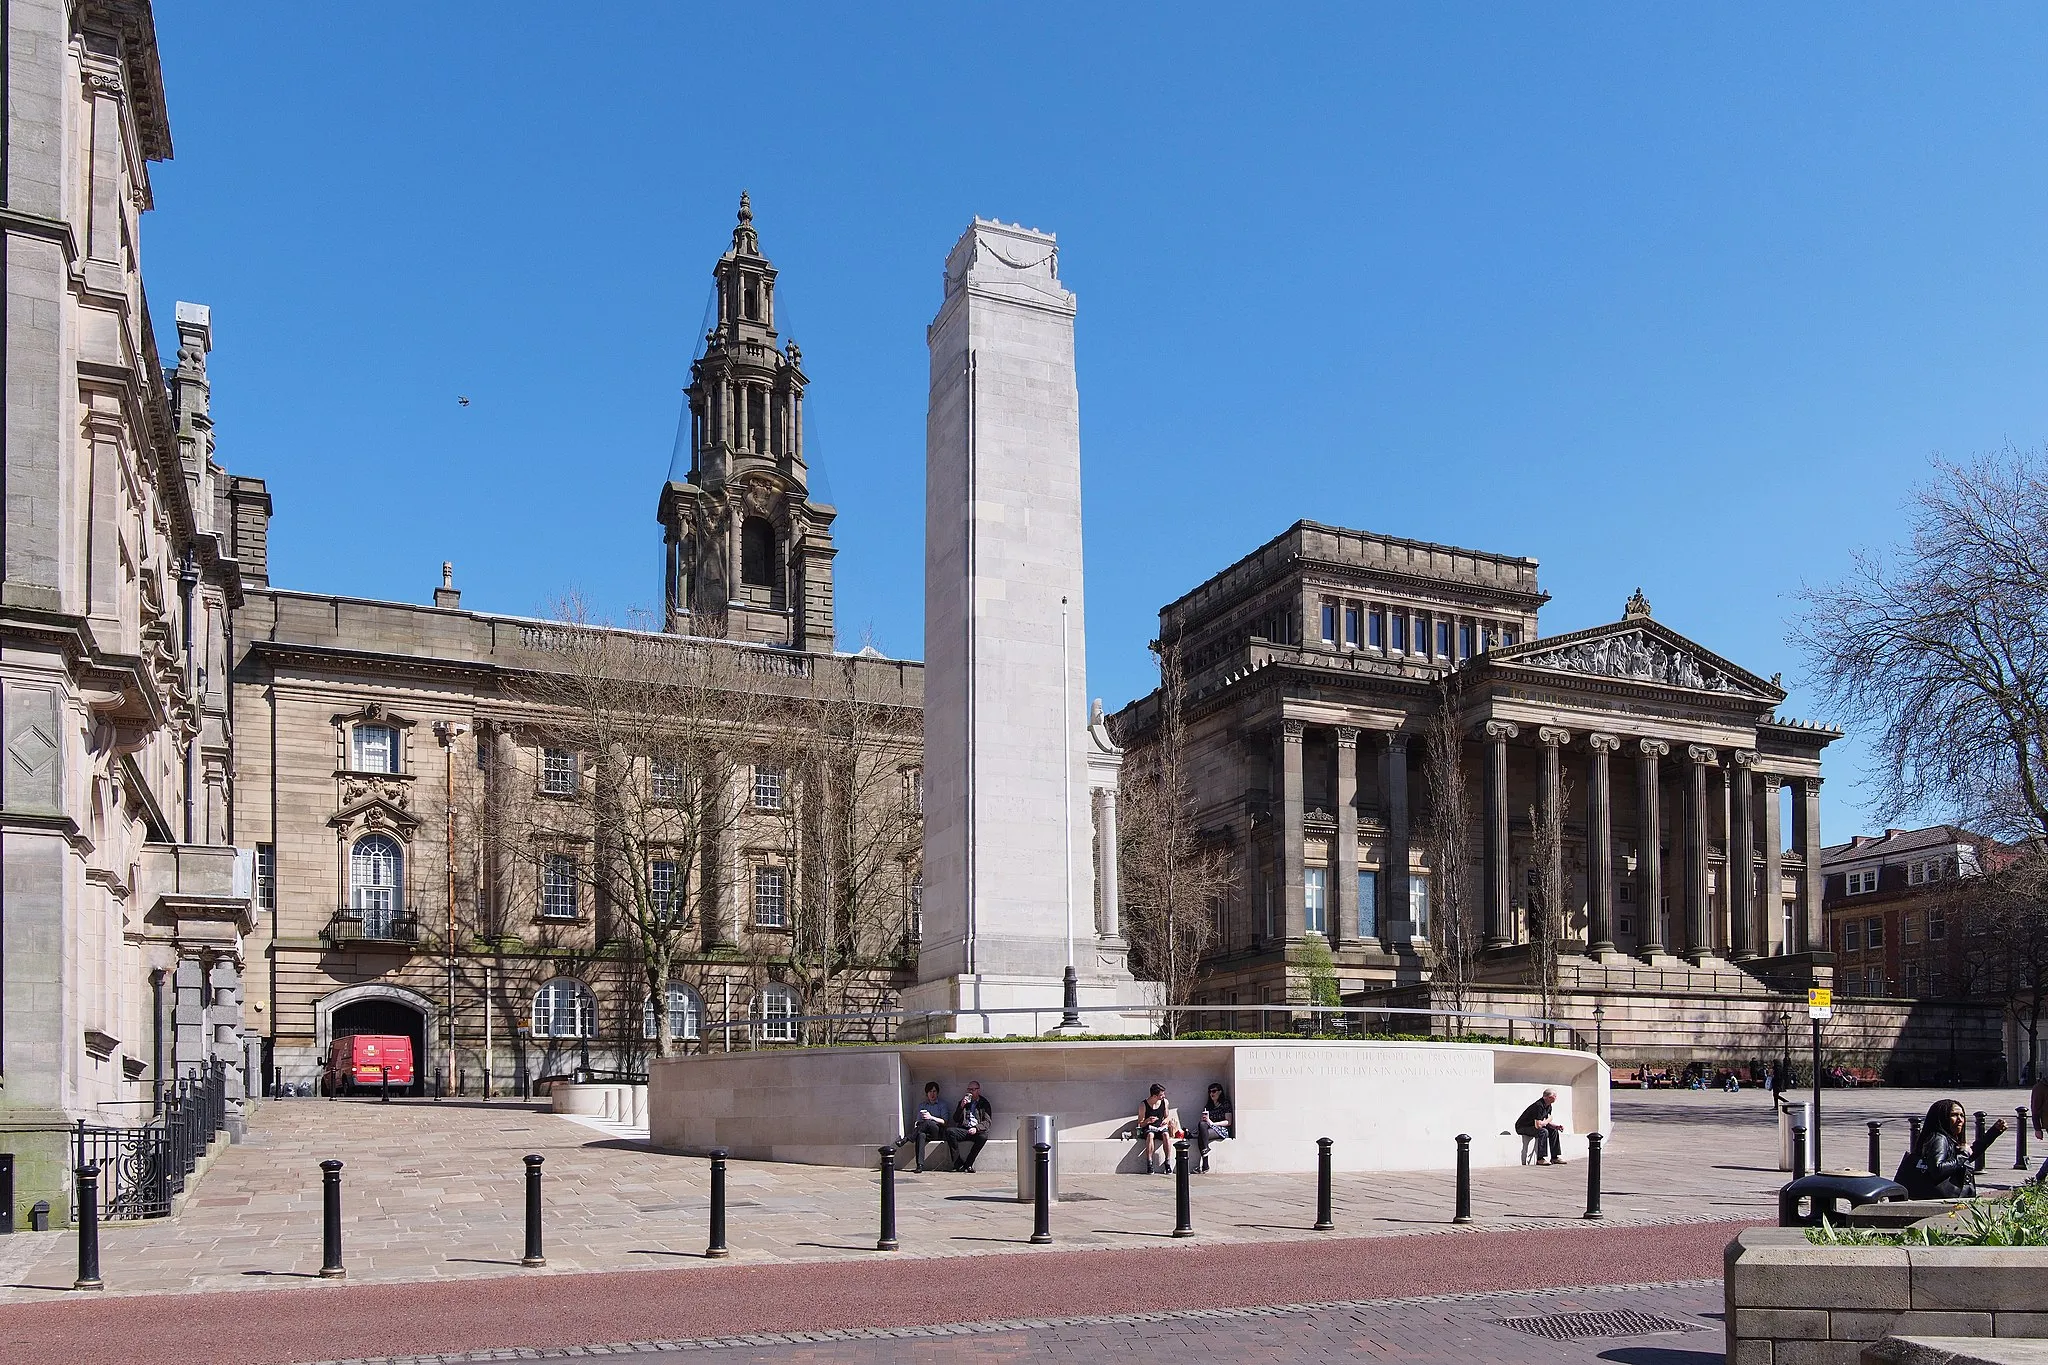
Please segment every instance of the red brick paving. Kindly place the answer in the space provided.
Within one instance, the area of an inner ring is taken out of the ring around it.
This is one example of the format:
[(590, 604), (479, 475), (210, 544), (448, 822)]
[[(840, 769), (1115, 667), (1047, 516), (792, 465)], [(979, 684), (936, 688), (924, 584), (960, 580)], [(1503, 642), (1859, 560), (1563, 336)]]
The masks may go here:
[[(70, 1300), (0, 1307), (0, 1361), (99, 1365), (255, 1365), (502, 1348), (684, 1339), (751, 1333), (1244, 1306), (1693, 1279), (1719, 1276), (1725, 1245), (1745, 1223), (1470, 1232), (1433, 1236), (1193, 1245), (922, 1260), (763, 1265), (697, 1263), (671, 1270), (190, 1295)], [(1354, 1348), (1380, 1355), (1369, 1339)]]

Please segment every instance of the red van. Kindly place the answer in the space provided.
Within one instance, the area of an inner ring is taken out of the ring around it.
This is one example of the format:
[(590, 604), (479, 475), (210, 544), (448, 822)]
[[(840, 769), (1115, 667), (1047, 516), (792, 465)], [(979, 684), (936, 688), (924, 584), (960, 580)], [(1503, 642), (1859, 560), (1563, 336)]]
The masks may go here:
[(379, 1091), (387, 1078), (392, 1090), (408, 1089), (415, 1080), (412, 1040), (405, 1036), (360, 1034), (334, 1039), (321, 1079), (327, 1095)]

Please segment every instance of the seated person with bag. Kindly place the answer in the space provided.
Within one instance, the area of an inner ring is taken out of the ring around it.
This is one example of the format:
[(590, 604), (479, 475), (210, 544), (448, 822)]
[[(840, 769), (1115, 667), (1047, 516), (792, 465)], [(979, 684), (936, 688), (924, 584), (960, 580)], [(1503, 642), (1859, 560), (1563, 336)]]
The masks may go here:
[(1966, 1146), (1966, 1113), (1958, 1100), (1944, 1099), (1931, 1106), (1923, 1123), (1921, 1146), (1905, 1155), (1894, 1178), (1914, 1199), (1949, 1199), (1976, 1198), (1977, 1192), (1974, 1179), (1976, 1160), (2006, 1130), (2003, 1118), (1994, 1123), (1977, 1143)]
[(940, 1088), (936, 1081), (926, 1082), (923, 1091), (923, 1100), (913, 1119), (910, 1134), (903, 1140), (914, 1144), (915, 1170), (921, 1174), (924, 1170), (924, 1150), (927, 1141), (945, 1141), (947, 1131), (947, 1123)]

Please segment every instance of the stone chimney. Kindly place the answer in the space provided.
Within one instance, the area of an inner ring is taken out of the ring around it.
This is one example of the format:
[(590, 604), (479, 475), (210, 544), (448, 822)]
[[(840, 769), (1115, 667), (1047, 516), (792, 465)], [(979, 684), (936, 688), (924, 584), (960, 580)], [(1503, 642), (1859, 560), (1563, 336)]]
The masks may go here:
[(442, 583), (434, 590), (433, 603), (438, 608), (459, 609), (461, 593), (453, 584), (453, 571), (452, 562), (444, 561), (442, 565)]

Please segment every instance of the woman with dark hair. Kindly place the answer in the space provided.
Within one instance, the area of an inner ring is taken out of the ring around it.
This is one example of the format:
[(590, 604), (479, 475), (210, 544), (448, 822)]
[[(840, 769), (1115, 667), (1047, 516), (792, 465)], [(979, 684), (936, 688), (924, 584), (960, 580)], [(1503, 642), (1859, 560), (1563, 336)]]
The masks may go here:
[(1976, 1160), (2005, 1129), (2003, 1118), (1997, 1121), (1976, 1144), (1965, 1144), (1967, 1114), (1958, 1100), (1945, 1098), (1932, 1104), (1922, 1125), (1922, 1140), (1917, 1150), (1909, 1152), (1902, 1161), (1895, 1178), (1915, 1199), (1975, 1198), (1977, 1193), (1974, 1178)]
[(1220, 1083), (1210, 1083), (1207, 1089), (1207, 1097), (1194, 1129), (1199, 1157), (1197, 1169), (1202, 1173), (1209, 1170), (1209, 1148), (1212, 1141), (1231, 1139), (1235, 1113), (1227, 1089)]
[(1153, 1160), (1156, 1147), (1160, 1164), (1158, 1173), (1171, 1173), (1173, 1154), (1171, 1135), (1170, 1108), (1163, 1086), (1155, 1083), (1150, 1088), (1148, 1095), (1142, 1104), (1134, 1126), (1144, 1139), (1147, 1174), (1154, 1173)]

